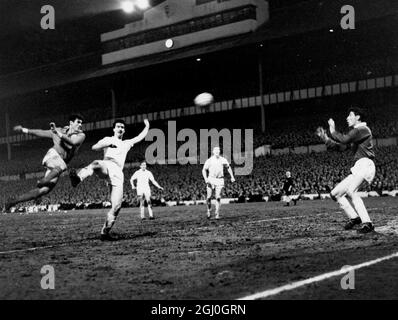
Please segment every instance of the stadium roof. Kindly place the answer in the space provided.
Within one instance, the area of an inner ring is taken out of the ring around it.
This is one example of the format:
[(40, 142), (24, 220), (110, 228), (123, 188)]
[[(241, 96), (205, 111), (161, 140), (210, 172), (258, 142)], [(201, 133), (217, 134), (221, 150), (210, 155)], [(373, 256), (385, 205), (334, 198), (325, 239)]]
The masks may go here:
[[(8, 97), (89, 79), (101, 77), (146, 66), (232, 48), (260, 43), (268, 44), (276, 39), (293, 37), (304, 34), (310, 34), (318, 31), (318, 37), (322, 35), (324, 31), (334, 28), (338, 29), (341, 17), (340, 10), (341, 6), (353, 2), (356, 10), (356, 19), (358, 25), (364, 24), (364, 22), (389, 16), (393, 24), (390, 32), (397, 32), (398, 4), (397, 0), (383, 0), (379, 1), (363, 0), (361, 2), (340, 0), (328, 1), (310, 0), (312, 1), (294, 1), (294, 5), (273, 10), (270, 21), (253, 34), (208, 43), (204, 45), (194, 46), (176, 51), (172, 51), (103, 68), (100, 63), (100, 48), (99, 44), (93, 46), (95, 52), (89, 51), (78, 58), (73, 58), (41, 67), (21, 72), (0, 76), (0, 99)], [(95, 20), (73, 16), (76, 12), (66, 10), (61, 20), (65, 23), (70, 18), (83, 20), (87, 23)], [(111, 28), (117, 24), (113, 17), (110, 22), (104, 23), (100, 28)], [(89, 16), (96, 16), (96, 22), (103, 20), (106, 16), (96, 14), (87, 9)], [(11, 3), (7, 0), (1, 3), (2, 9), (6, 9), (5, 5)], [(90, 1), (72, 0), (72, 1), (86, 4)], [(23, 30), (22, 25), (9, 30)], [(98, 29), (94, 33), (99, 38), (100, 29)], [(5, 56), (2, 51), (3, 62), (7, 63)], [(101, 0), (95, 3), (104, 3), (106, 0)], [(44, 2), (38, 0), (32, 2), (37, 3)], [(325, 37), (330, 36), (325, 32)], [(61, 3), (61, 0), (54, 1)], [(283, 0), (278, 0), (283, 4)]]

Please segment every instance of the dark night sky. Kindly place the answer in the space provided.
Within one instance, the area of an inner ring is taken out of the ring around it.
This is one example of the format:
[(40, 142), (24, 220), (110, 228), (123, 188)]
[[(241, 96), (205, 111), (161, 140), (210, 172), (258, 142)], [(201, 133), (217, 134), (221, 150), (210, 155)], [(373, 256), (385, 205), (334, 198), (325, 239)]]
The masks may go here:
[(40, 10), (43, 5), (51, 5), (55, 8), (56, 16), (56, 22), (60, 23), (69, 22), (75, 19), (85, 17), (89, 17), (96, 14), (105, 13), (119, 8), (120, 0), (33, 0), (0, 0), (0, 25), (1, 23), (0, 33), (1, 37), (8, 34), (40, 28), (41, 15)]
[[(122, 27), (126, 24), (139, 18), (141, 14), (126, 14), (121, 9), (121, 0), (0, 0), (0, 63), (0, 74), (15, 71), (27, 67), (21, 65), (21, 54), (39, 57), (37, 62), (28, 63), (28, 65), (34, 66), (69, 58), (74, 54), (78, 55), (98, 50), (100, 46), (100, 34)], [(40, 11), (43, 5), (52, 5), (55, 10), (55, 30), (41, 30), (40, 21), (43, 16)], [(166, 0), (149, 0), (152, 7)], [(46, 56), (45, 60), (39, 56)], [(56, 47), (57, 54), (53, 53)]]

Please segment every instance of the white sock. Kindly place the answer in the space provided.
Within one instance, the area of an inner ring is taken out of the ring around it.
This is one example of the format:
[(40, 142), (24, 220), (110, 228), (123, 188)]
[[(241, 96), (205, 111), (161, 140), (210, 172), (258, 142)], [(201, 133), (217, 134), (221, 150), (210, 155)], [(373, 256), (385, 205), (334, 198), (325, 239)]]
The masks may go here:
[(360, 196), (355, 193), (353, 197), (352, 196), (352, 201), (355, 209), (359, 216), (360, 216), (362, 223), (371, 223), (371, 220), (368, 213), (363, 201)]
[(141, 215), (141, 219), (145, 218), (145, 208), (146, 207), (142, 206), (140, 208)]
[(148, 205), (148, 212), (150, 217), (153, 217), (153, 212), (151, 206)]
[(93, 175), (94, 172), (92, 166), (90, 165), (82, 169), (78, 172), (78, 176), (80, 177), (81, 181), (82, 181), (88, 177)]
[(358, 217), (358, 215), (357, 213), (351, 205), (345, 195), (342, 197), (338, 197), (337, 200), (338, 204), (339, 202), (340, 207), (346, 214), (350, 219), (354, 219)]
[(101, 231), (101, 234), (108, 234), (113, 226), (115, 222), (116, 218), (114, 214), (108, 212), (106, 220)]
[(220, 207), (221, 205), (220, 201), (217, 200), (215, 206), (216, 208), (215, 211), (217, 217), (219, 214)]

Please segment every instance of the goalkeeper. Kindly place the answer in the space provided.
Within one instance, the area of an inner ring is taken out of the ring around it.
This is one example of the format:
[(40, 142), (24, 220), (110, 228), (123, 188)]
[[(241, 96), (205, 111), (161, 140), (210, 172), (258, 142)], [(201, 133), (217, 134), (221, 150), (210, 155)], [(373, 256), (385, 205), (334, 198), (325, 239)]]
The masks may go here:
[(330, 193), (332, 199), (338, 202), (343, 211), (345, 212), (349, 219), (345, 226), (345, 230), (353, 229), (357, 226), (362, 224), (361, 228), (357, 229), (358, 233), (368, 233), (373, 231), (374, 227), (363, 201), (357, 192), (363, 183), (371, 183), (375, 175), (375, 166), (373, 161), (375, 157), (372, 140), (372, 133), (364, 120), (365, 116), (364, 111), (358, 108), (351, 108), (346, 119), (350, 130), (347, 134), (342, 134), (335, 130), (335, 123), (333, 119), (328, 120), (330, 136), (321, 126), (317, 129), (316, 133), (324, 142), (328, 149), (336, 149), (341, 151), (350, 148), (353, 150), (355, 163), (351, 170), (351, 174), (338, 184)]

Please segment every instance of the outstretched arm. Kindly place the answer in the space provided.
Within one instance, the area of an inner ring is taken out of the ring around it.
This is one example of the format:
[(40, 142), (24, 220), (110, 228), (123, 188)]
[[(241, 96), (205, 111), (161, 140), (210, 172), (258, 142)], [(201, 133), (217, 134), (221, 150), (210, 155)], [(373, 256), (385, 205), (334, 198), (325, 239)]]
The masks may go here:
[(318, 127), (316, 131), (316, 135), (321, 138), (321, 139), (325, 144), (328, 149), (332, 149), (340, 151), (343, 151), (347, 149), (347, 145), (335, 141), (328, 137), (327, 133), (326, 132), (322, 127)]
[(66, 136), (65, 134), (61, 134), (60, 139), (61, 137), (61, 140), (72, 146), (77, 146), (82, 145), (86, 137), (84, 133), (80, 133), (76, 135), (74, 135), (71, 137)]
[(228, 163), (228, 165), (227, 169), (229, 174), (231, 178), (231, 182), (235, 182), (235, 177), (234, 177), (232, 169), (230, 165)]
[(156, 180), (155, 180), (153, 176), (152, 175), (150, 179), (151, 181), (158, 189), (163, 190), (164, 190), (164, 188), (160, 186)]
[(58, 135), (59, 138), (66, 143), (71, 146), (77, 146), (81, 145), (84, 141), (86, 136), (85, 135), (83, 132), (77, 134), (70, 137), (69, 137), (63, 133), (62, 132), (61, 130), (55, 127), (55, 124), (51, 123), (51, 129), (54, 134)]
[(36, 136), (42, 138), (52, 138), (53, 135), (52, 134), (51, 130), (32, 129), (28, 129), (23, 127), (20, 125), (13, 127), (14, 132), (23, 133)]
[(327, 148), (330, 149), (339, 151), (343, 151), (347, 150), (348, 146), (349, 145), (345, 145), (347, 144), (337, 142), (329, 138), (328, 139), (325, 143)]
[(150, 125), (148, 120), (146, 119), (144, 120), (145, 126), (144, 130), (139, 134), (139, 135), (132, 139), (128, 140), (127, 141), (132, 145), (133, 145), (141, 141), (145, 138), (148, 133)]
[(343, 134), (335, 130), (335, 124), (333, 119), (329, 119), (328, 122), (329, 126), (329, 130), (333, 139), (334, 140), (339, 143), (345, 144), (349, 144), (353, 142), (355, 142), (364, 138), (367, 138), (364, 136), (361, 137), (359, 130), (355, 129), (350, 130), (347, 134)]
[(354, 129), (345, 134), (343, 134), (337, 131), (335, 131), (332, 133), (331, 134), (332, 138), (336, 141), (343, 144), (350, 144), (350, 143), (358, 141), (358, 130)]
[(116, 148), (116, 146), (112, 144), (112, 143), (109, 139), (105, 138), (96, 143), (96, 144), (92, 146), (92, 150), (95, 151), (101, 151), (106, 148)]

